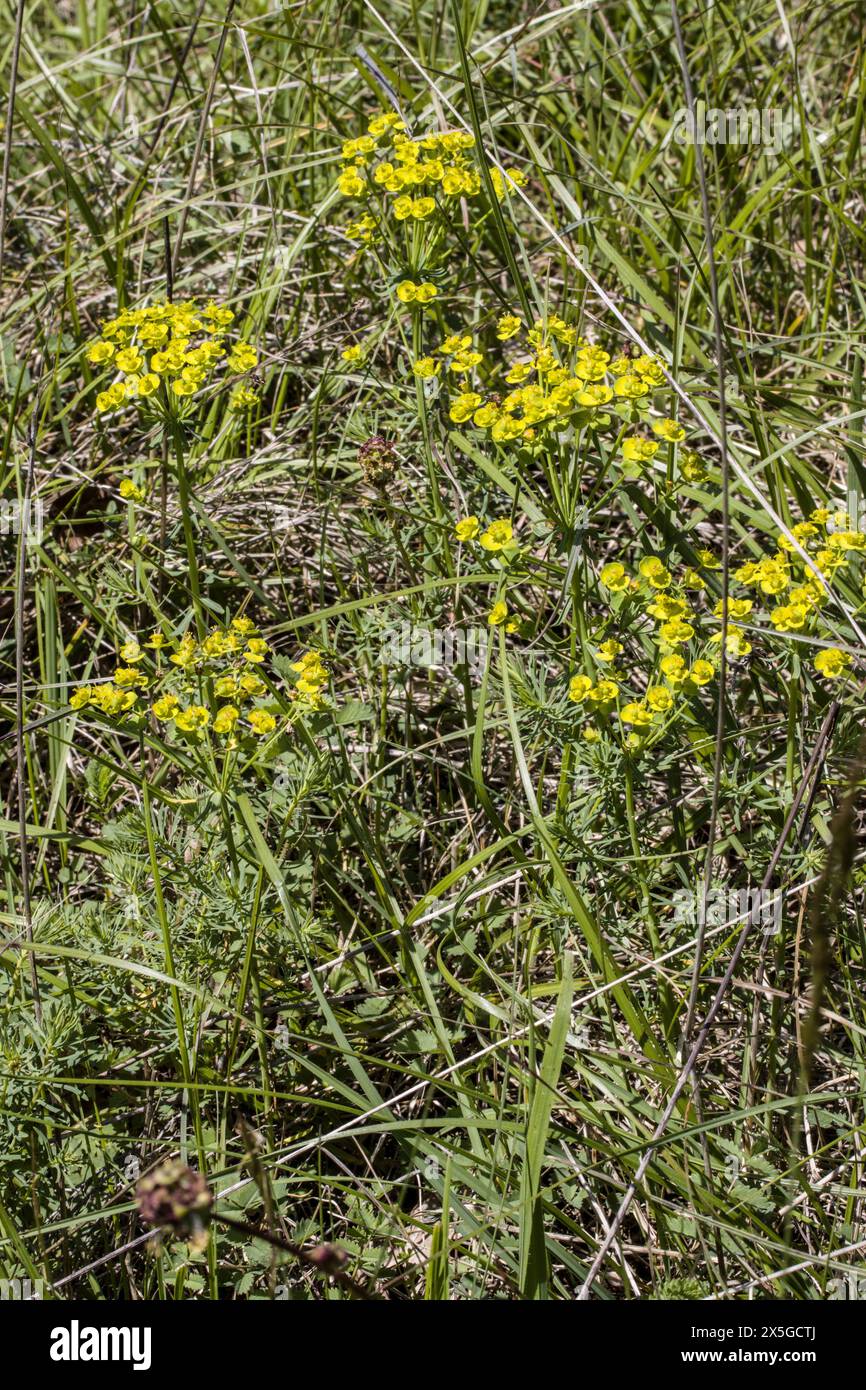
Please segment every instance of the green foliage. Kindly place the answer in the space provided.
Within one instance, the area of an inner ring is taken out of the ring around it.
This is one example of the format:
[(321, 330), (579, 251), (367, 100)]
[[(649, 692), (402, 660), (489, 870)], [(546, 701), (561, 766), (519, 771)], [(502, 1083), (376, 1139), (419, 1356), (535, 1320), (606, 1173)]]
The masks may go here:
[[(1, 502), (23, 500), (31, 424), (43, 530), (28, 537), (24, 592), (18, 591), (14, 535), (0, 529), (3, 932), (0, 971), (0, 1275), (42, 1278), (58, 1298), (344, 1298), (346, 1287), (238, 1227), (342, 1247), (353, 1276), (389, 1299), (574, 1299), (668, 1099), (681, 1061), (698, 922), (676, 904), (695, 903), (709, 847), (719, 674), (722, 488), (712, 295), (694, 146), (676, 139), (685, 100), (669, 12), (664, 6), (378, 5), (396, 40), (364, 3), (239, 4), (214, 74), (225, 6), (192, 13), (36, 2), (26, 9), (8, 186), (0, 313)], [(783, 550), (801, 587), (831, 533), (786, 535), (817, 509), (857, 511), (864, 493), (863, 44), (857, 10), (751, 2), (683, 16), (692, 82), (710, 110), (780, 110), (777, 139), (705, 145), (725, 361), (732, 598), (748, 603), (728, 664), (711, 887), (728, 902), (762, 882), (827, 709), (836, 716), (821, 775), (781, 852), (774, 880), (784, 905), (770, 932), (753, 931), (719, 1019), (592, 1292), (598, 1298), (702, 1299), (753, 1281), (759, 1294), (809, 1301), (847, 1269), (864, 1220), (855, 1146), (864, 1122), (862, 811), (851, 809), (855, 888), (836, 882), (807, 1067), (801, 1052), (813, 981), (809, 892), (826, 859), (835, 805), (862, 774), (863, 566), (857, 539), (780, 627), (778, 594), (761, 587)], [(256, 351), (195, 384), (182, 409), (95, 409), (108, 368), (88, 358), (106, 319), (165, 300), (166, 293), (232, 309), (231, 337)], [(471, 131), (455, 160), (468, 187), (404, 218), (377, 192), (375, 235), (338, 191), (343, 151), (390, 102), (392, 87), (412, 132)], [(87, 695), (115, 679), (121, 646), (160, 632), (174, 654), (242, 615), (268, 646), (255, 699), (265, 722), (215, 734), (217, 668), (190, 676), (144, 655), (138, 702)], [(556, 323), (549, 348), (576, 379), (583, 338), (632, 364), (603, 374), (613, 401), (566, 401), (555, 421), (530, 393), (498, 438), (504, 370), (539, 346), (500, 328), (503, 315)], [(180, 1235), (118, 1253), (139, 1236), (135, 1180), (170, 1155), (203, 1172), (232, 1228), (215, 1225), (206, 1251)], [(702, 1017), (740, 930), (728, 910), (709, 924), (698, 997)], [(578, 267), (578, 259), (701, 412), (702, 423), (645, 360), (646, 393), (633, 385), (639, 351)], [(17, 812), (15, 612), (23, 612), (24, 847)], [(157, 693), (192, 698), (208, 719), (189, 731), (149, 714)], [(664, 593), (699, 614), (695, 637), (679, 640), (647, 606)], [(22, 852), (27, 856), (38, 1000), (30, 976)], [(681, 651), (692, 674), (670, 677), (661, 662)], [(424, 303), (400, 293), (404, 282), (436, 289)], [(835, 531), (866, 531), (859, 513)]]

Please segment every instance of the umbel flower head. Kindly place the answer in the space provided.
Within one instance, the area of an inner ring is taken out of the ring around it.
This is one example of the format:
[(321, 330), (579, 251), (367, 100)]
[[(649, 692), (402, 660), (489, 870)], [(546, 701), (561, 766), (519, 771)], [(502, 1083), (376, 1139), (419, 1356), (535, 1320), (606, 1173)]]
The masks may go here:
[(140, 1218), (148, 1225), (160, 1228), (169, 1228), (188, 1239), (194, 1248), (202, 1249), (207, 1244), (207, 1222), (214, 1199), (203, 1176), (175, 1158), (165, 1161), (137, 1183), (136, 1194)]
[[(131, 637), (120, 647), (121, 664), (114, 670), (110, 683), (80, 686), (70, 698), (71, 708), (98, 710), (102, 715), (123, 720), (144, 715), (148, 709), (166, 737), (170, 732), (196, 744), (210, 733), (227, 741), (227, 748), (234, 748), (242, 738), (262, 739), (273, 732), (278, 723), (270, 710), (254, 703), (268, 697), (268, 685), (257, 672), (264, 669), (269, 659), (269, 644), (257, 634), (254, 622), (245, 616), (237, 616), (225, 627), (213, 627), (199, 643), (188, 631), (170, 650), (162, 633), (156, 633), (143, 644)], [(168, 649), (167, 663), (162, 661), (163, 649)]]
[[(686, 439), (684, 428), (671, 418), (651, 419), (653, 413), (670, 407), (662, 364), (657, 358), (615, 356), (578, 335), (578, 329), (553, 312), (526, 327), (516, 313), (501, 315), (496, 323), (496, 339), (509, 345), (507, 361), (488, 363), (482, 351), (476, 349), (471, 334), (451, 333), (430, 355), (417, 359), (412, 370), (421, 378), (440, 374), (446, 381), (456, 380), (457, 388), (449, 394), (448, 413), (451, 423), (475, 426), (499, 446), (526, 444), (575, 427), (607, 429), (615, 417), (623, 424), (620, 446), (623, 476), (637, 478), (666, 445), (669, 451)], [(656, 438), (640, 433), (625, 435), (624, 431), (638, 423), (652, 428)]]
[(358, 460), (364, 474), (365, 480), (376, 485), (381, 485), (393, 474), (396, 466), (396, 445), (380, 434), (369, 438), (358, 448)]
[[(365, 201), (368, 209), (347, 227), (347, 235), (367, 246), (372, 243), (382, 222), (388, 217), (411, 226), (442, 215), (448, 216), (457, 199), (474, 199), (483, 193), (484, 183), (475, 151), (475, 136), (466, 130), (432, 131), (413, 139), (407, 132), (404, 121), (393, 112), (374, 116), (365, 134), (342, 143), (343, 165), (337, 180), (338, 192), (345, 198)], [(526, 175), (516, 167), (501, 171), (493, 165), (489, 171), (496, 199), (502, 201), (508, 189), (525, 185)], [(382, 207), (378, 219), (369, 209)]]
[(320, 653), (314, 650), (307, 650), (299, 660), (291, 665), (291, 669), (297, 673), (298, 679), (290, 691), (291, 698), (296, 701), (302, 709), (317, 711), (322, 707), (325, 690), (329, 677), (327, 669), (322, 662)]
[[(210, 300), (203, 309), (195, 299), (174, 302), (163, 300), (138, 309), (123, 309), (115, 318), (103, 322), (101, 336), (86, 349), (87, 361), (114, 374), (114, 379), (96, 394), (96, 410), (105, 414), (136, 402), (158, 416), (183, 415), (187, 402), (212, 381), (216, 369), (221, 366), (230, 376), (245, 373), (257, 366), (258, 351), (245, 341), (227, 342), (226, 333), (234, 318), (233, 311)], [(244, 388), (241, 401), (245, 407), (253, 403), (254, 393)]]

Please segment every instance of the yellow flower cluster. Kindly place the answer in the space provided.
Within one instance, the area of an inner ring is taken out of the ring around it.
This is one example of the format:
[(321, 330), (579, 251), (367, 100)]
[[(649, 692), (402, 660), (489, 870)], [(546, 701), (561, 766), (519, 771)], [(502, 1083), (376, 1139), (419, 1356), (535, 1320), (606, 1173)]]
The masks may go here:
[[(459, 390), (450, 396), (449, 417), (456, 424), (472, 423), (498, 444), (532, 442), (539, 430), (560, 431), (572, 426), (607, 427), (614, 411), (630, 425), (657, 407), (656, 395), (666, 382), (662, 365), (655, 357), (613, 357), (600, 346), (590, 343), (555, 313), (525, 328), (518, 314), (504, 314), (497, 320), (496, 337), (501, 343), (522, 338), (520, 355), (503, 365), (501, 381), (497, 381), (470, 334), (451, 334), (433, 355), (418, 359), (412, 366), (417, 377), (430, 378), (444, 371), (459, 378)], [(624, 476), (636, 476), (642, 465), (650, 462), (662, 446), (680, 445), (686, 433), (677, 420), (664, 417), (652, 422), (653, 437), (621, 431), (620, 446)], [(706, 475), (695, 453), (686, 451), (680, 461), (680, 472), (687, 481), (699, 481)]]
[(460, 543), (467, 543), (477, 539), (482, 548), (492, 553), (513, 550), (513, 528), (510, 522), (504, 519), (499, 519), (492, 521), (482, 533), (478, 516), (470, 515), (458, 521), (455, 527), (455, 536)]
[[(809, 558), (804, 559), (785, 532), (779, 532), (776, 552), (746, 563), (734, 571), (735, 580), (764, 599), (775, 601), (765, 604), (770, 622), (777, 632), (806, 632), (812, 635), (820, 630), (820, 611), (828, 597), (820, 578), (828, 579), (866, 553), (866, 532), (851, 528), (847, 512), (818, 508), (805, 520), (791, 527), (791, 534)], [(839, 679), (847, 674), (852, 659), (835, 648), (820, 652), (813, 664), (823, 679)], [(753, 602), (732, 600), (729, 607), (735, 617), (744, 602), (752, 609)]]
[(296, 663), (292, 663), (291, 669), (297, 673), (298, 679), (290, 694), (304, 708), (315, 711), (322, 707), (324, 700), (324, 693), (329, 677), (327, 669), (322, 662), (320, 654), (313, 650), (307, 650)]
[[(514, 530), (511, 522), (503, 518), (495, 519), (482, 530), (482, 525), (477, 515), (471, 514), (457, 520), (453, 533), (460, 544), (466, 544), (476, 541), (488, 553), (500, 556), (503, 563), (509, 564), (518, 553), (519, 548), (514, 538)], [(489, 625), (495, 627), (503, 625), (509, 634), (519, 631), (519, 621), (509, 619), (509, 608), (505, 598), (499, 598), (488, 612), (487, 619)]]
[[(208, 381), (216, 365), (224, 360), (229, 373), (243, 373), (257, 366), (257, 350), (243, 340), (226, 345), (226, 331), (234, 318), (234, 312), (211, 301), (202, 309), (194, 299), (175, 302), (161, 301), (136, 310), (124, 309), (113, 319), (103, 322), (100, 339), (91, 344), (86, 353), (89, 363), (115, 372), (115, 380), (96, 395), (96, 410), (103, 414), (138, 400), (160, 414), (175, 412), (187, 398), (194, 396)], [(232, 400), (232, 409), (242, 409), (255, 402), (256, 394), (241, 387)]]
[[(624, 646), (615, 638), (608, 638), (595, 649), (594, 661), (608, 667), (605, 678), (596, 683), (588, 674), (571, 677), (568, 693), (572, 702), (603, 713), (617, 700), (619, 720), (631, 729), (625, 745), (638, 748), (647, 734), (678, 714), (677, 693), (690, 695), (713, 680), (722, 631), (723, 602), (717, 599), (711, 613), (697, 611), (708, 587), (704, 572), (721, 569), (719, 559), (707, 548), (697, 551), (698, 567), (674, 572), (659, 555), (644, 555), (633, 575), (619, 559), (602, 566), (598, 581), (618, 616), (625, 620), (629, 610), (624, 605), (638, 604), (636, 615), (654, 620), (657, 654), (646, 691), (640, 699), (619, 704), (621, 678), (612, 667)], [(851, 528), (847, 513), (820, 508), (790, 530), (808, 558), (801, 556), (785, 533), (779, 533), (777, 550), (734, 568), (732, 582), (752, 591), (751, 597), (731, 592), (727, 604), (727, 654), (732, 660), (746, 656), (753, 650), (742, 625), (760, 604), (776, 632), (820, 632), (820, 611), (827, 597), (819, 575), (832, 574), (866, 552), (866, 533)], [(852, 655), (829, 645), (818, 652), (812, 665), (822, 681), (842, 681), (851, 673)], [(702, 617), (713, 617), (719, 626), (708, 636), (700, 632)], [(690, 658), (683, 653), (693, 642), (702, 644)], [(672, 443), (670, 430), (663, 431)]]
[[(636, 574), (630, 575), (622, 561), (610, 561), (601, 568), (599, 584), (607, 593), (619, 619), (625, 620), (624, 602), (636, 601), (635, 617), (653, 620), (656, 654), (644, 693), (637, 699), (623, 693), (631, 680), (615, 667), (625, 645), (616, 637), (606, 637), (593, 648), (593, 664), (605, 670), (601, 680), (580, 672), (569, 679), (568, 699), (593, 715), (615, 714), (623, 729), (625, 747), (638, 750), (648, 735), (662, 732), (687, 709), (681, 697), (691, 697), (714, 679), (713, 637), (699, 637), (700, 616), (688, 591), (699, 593), (707, 587), (701, 571), (685, 567), (678, 575), (657, 555), (645, 555), (639, 562)], [(709, 550), (697, 552), (701, 569), (718, 569), (718, 562)], [(600, 737), (597, 727), (588, 724), (582, 734), (591, 741)], [(702, 642), (697, 653), (687, 658), (682, 651), (695, 640)]]
[[(629, 728), (625, 741), (628, 748), (639, 748), (648, 732), (664, 727), (677, 713), (675, 696), (679, 692), (690, 695), (713, 679), (715, 670), (711, 661), (700, 657), (690, 665), (678, 652), (669, 651), (659, 657), (656, 669), (665, 682), (658, 681), (655, 670), (641, 700), (628, 700), (617, 709), (617, 716), (621, 724)], [(577, 674), (570, 679), (567, 698), (575, 704), (588, 706), (594, 713), (605, 714), (619, 701), (624, 678), (612, 665), (623, 650), (623, 645), (615, 639), (607, 639), (596, 648), (595, 661), (611, 667), (608, 675), (597, 681), (584, 674)], [(595, 731), (584, 730), (589, 737), (597, 736)], [(662, 642), (661, 651), (666, 649)]]
[[(261, 738), (274, 731), (277, 721), (268, 709), (251, 705), (268, 694), (268, 686), (255, 669), (265, 663), (269, 650), (267, 642), (256, 634), (255, 624), (246, 617), (235, 617), (227, 628), (213, 628), (200, 643), (188, 633), (172, 649), (163, 634), (157, 631), (142, 645), (133, 637), (120, 647), (120, 664), (107, 684), (80, 686), (69, 701), (73, 709), (93, 708), (110, 717), (144, 713), (147, 707), (159, 723), (172, 726), (184, 735), (195, 735), (210, 727), (215, 734), (229, 738), (232, 748), (242, 732)], [(212, 717), (211, 708), (217, 700), (224, 702), (216, 706)], [(149, 706), (142, 700), (147, 691)], [(164, 664), (163, 653), (170, 652)]]
[[(397, 222), (417, 223), (433, 217), (438, 209), (447, 208), (451, 199), (478, 197), (484, 184), (474, 153), (475, 137), (466, 131), (430, 132), (414, 140), (407, 134), (405, 123), (394, 112), (375, 116), (364, 135), (342, 143), (343, 165), (336, 184), (343, 198), (385, 199), (386, 208)], [(508, 186), (521, 187), (527, 180), (521, 170), (510, 168), (503, 173), (494, 166), (489, 170), (496, 198), (503, 199)], [(368, 245), (374, 240), (379, 224), (369, 210), (346, 228), (349, 237)]]

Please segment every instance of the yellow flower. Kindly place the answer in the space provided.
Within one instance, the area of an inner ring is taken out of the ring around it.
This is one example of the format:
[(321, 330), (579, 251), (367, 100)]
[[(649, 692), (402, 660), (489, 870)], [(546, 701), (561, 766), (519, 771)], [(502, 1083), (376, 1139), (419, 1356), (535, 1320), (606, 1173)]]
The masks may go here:
[(492, 552), (498, 552), (510, 545), (513, 537), (513, 529), (510, 523), (503, 519), (492, 521), (480, 538), (480, 544), (486, 550)]
[[(666, 679), (674, 686), (681, 684), (686, 677), (686, 663), (681, 655), (673, 653), (661, 658), (660, 668)], [(694, 663), (698, 665), (707, 663)]]
[[(808, 541), (820, 535), (818, 527), (810, 522), (804, 522), (794, 525), (791, 529), (791, 535), (794, 540), (804, 545), (808, 544)], [(793, 552), (794, 548), (793, 541), (783, 532), (779, 532), (778, 537), (778, 545), (781, 550)]]
[(228, 363), (229, 369), (235, 372), (242, 372), (250, 370), (258, 364), (258, 354), (255, 348), (244, 342), (238, 342), (232, 348)]
[(609, 703), (616, 699), (619, 689), (618, 684), (614, 681), (609, 679), (600, 681), (590, 690), (586, 693), (586, 698), (594, 703), (601, 704)]
[[(740, 619), (749, 615), (753, 608), (753, 604), (752, 600), (742, 599), (728, 599), (728, 615), (729, 619)], [(723, 605), (722, 600), (719, 600), (714, 609), (715, 616), (722, 617)]]
[(616, 395), (628, 399), (638, 399), (648, 394), (650, 388), (640, 376), (634, 373), (628, 373), (616, 380), (614, 390)]
[(709, 475), (705, 466), (695, 451), (685, 451), (680, 456), (679, 465), (680, 473), (686, 482), (697, 483), (705, 481)]
[(184, 732), (194, 732), (207, 726), (210, 721), (210, 716), (207, 709), (199, 705), (192, 705), (175, 714), (175, 726)]
[(627, 462), (638, 463), (650, 461), (657, 452), (659, 447), (658, 443), (654, 442), (642, 437), (637, 436), (624, 439), (622, 446), (622, 455)]
[(630, 587), (631, 581), (626, 573), (625, 568), (620, 562), (608, 562), (602, 569), (600, 575), (600, 583), (612, 592), (621, 592)]
[(488, 615), (488, 624), (495, 626), (502, 624), (505, 620), (508, 614), (508, 607), (505, 601), (501, 600), (494, 604)]
[(363, 180), (356, 171), (354, 166), (343, 170), (338, 179), (337, 185), (340, 193), (345, 197), (356, 197), (364, 194), (366, 186)]
[(577, 392), (576, 399), (579, 405), (588, 408), (595, 408), (609, 403), (613, 397), (613, 392), (611, 388), (601, 383), (587, 383), (585, 387)]
[(825, 573), (831, 575), (845, 564), (845, 556), (843, 552), (830, 549), (825, 547), (817, 551), (815, 558), (820, 570)]
[(89, 685), (85, 685), (78, 688), (71, 696), (69, 702), (72, 709), (77, 710), (83, 707), (90, 701), (93, 691)]
[(247, 647), (243, 654), (244, 660), (253, 663), (259, 664), (264, 662), (267, 652), (269, 648), (267, 642), (259, 638), (253, 638), (248, 641)]
[(141, 354), (136, 349), (128, 348), (117, 353), (115, 359), (115, 364), (119, 370), (125, 373), (133, 373), (138, 371), (144, 360)]
[(413, 364), (413, 372), (416, 377), (423, 379), (429, 379), (435, 377), (438, 373), (440, 369), (440, 365), (432, 356), (426, 356), (416, 360)]
[(239, 718), (239, 711), (234, 705), (230, 705), (221, 706), (214, 719), (213, 726), (214, 732), (220, 735), (230, 733), (233, 729)]
[(113, 674), (114, 683), (120, 688), (128, 688), (147, 684), (147, 677), (139, 670), (135, 667), (118, 667)]
[(695, 661), (688, 673), (688, 679), (698, 686), (702, 686), (708, 683), (713, 679), (714, 671), (712, 664), (708, 661), (702, 659)]
[(138, 699), (135, 691), (130, 689), (121, 689), (111, 685), (103, 685), (91, 689), (90, 703), (101, 710), (106, 716), (115, 717), (122, 715), (132, 708)]
[(790, 582), (789, 572), (782, 566), (769, 561), (761, 561), (762, 571), (760, 582), (760, 588), (763, 593), (773, 595), (783, 592), (788, 586)]
[(188, 633), (180, 644), (178, 649), (170, 658), (171, 662), (186, 670), (197, 661), (197, 647), (194, 639)]
[(455, 355), (464, 351), (470, 347), (472, 342), (471, 335), (450, 334), (443, 342), (438, 350), (441, 354), (446, 356)]
[(404, 303), (427, 303), (437, 296), (438, 292), (435, 286), (429, 282), (425, 282), (419, 285), (409, 280), (400, 281), (396, 288), (397, 298)]
[(368, 133), (372, 136), (377, 138), (391, 130), (398, 132), (405, 130), (405, 123), (395, 112), (386, 112), (372, 119), (368, 126)]
[(568, 698), (573, 702), (578, 703), (582, 703), (587, 696), (593, 685), (591, 678), (581, 674), (572, 677), (569, 684)]
[(640, 727), (644, 727), (652, 723), (653, 715), (644, 705), (636, 702), (630, 702), (623, 707), (619, 714), (620, 720), (625, 724), (630, 724)]
[(129, 662), (135, 662), (141, 659), (143, 654), (140, 644), (136, 639), (132, 639), (121, 646), (119, 654), (122, 660)]
[(248, 713), (248, 721), (254, 733), (259, 737), (263, 737), (272, 732), (276, 727), (276, 720), (274, 716), (265, 710), (255, 709)]
[(605, 663), (609, 663), (615, 661), (616, 657), (622, 653), (623, 649), (623, 645), (618, 641), (614, 639), (608, 639), (599, 646), (596, 651), (596, 656), (599, 661)]
[(87, 356), (90, 363), (95, 364), (102, 364), (111, 360), (115, 353), (115, 344), (108, 342), (100, 341), (95, 343), (89, 348)]
[(721, 563), (716, 557), (711, 550), (705, 548), (697, 550), (697, 555), (702, 567), (712, 570), (721, 570)]
[(490, 175), (496, 196), (499, 201), (503, 199), (507, 186), (522, 187), (526, 184), (526, 176), (521, 170), (514, 168), (509, 168), (504, 171), (500, 171), (499, 167), (493, 166), (490, 169)]
[(475, 392), (463, 392), (455, 398), (450, 407), (449, 414), (451, 420), (456, 423), (462, 423), (470, 419), (474, 412), (482, 402), (481, 396)]
[(217, 630), (209, 633), (202, 643), (201, 648), (202, 653), (209, 659), (219, 658), (234, 649), (234, 644), (228, 639), (226, 635)]
[(464, 351), (454, 356), (449, 366), (449, 370), (459, 375), (464, 375), (470, 372), (483, 361), (483, 355), (479, 352), (474, 352)]
[(515, 315), (506, 314), (499, 317), (497, 324), (496, 336), (501, 341), (507, 341), (515, 336), (520, 332), (522, 325), (520, 318)]
[(142, 324), (138, 329), (138, 341), (147, 348), (153, 348), (166, 341), (168, 337), (168, 327), (164, 324), (152, 322)]
[(251, 407), (255, 405), (259, 402), (260, 398), (259, 394), (255, 391), (248, 387), (242, 385), (235, 388), (231, 396), (229, 403), (229, 408), (233, 411), (237, 412)]
[(322, 701), (322, 688), (327, 683), (328, 675), (319, 653), (313, 650), (308, 650), (297, 663), (292, 663), (292, 669), (299, 674), (299, 679), (291, 693), (293, 698), (300, 699), (304, 704), (313, 709), (321, 708)]
[(343, 349), (341, 353), (342, 360), (348, 363), (359, 363), (363, 361), (364, 357), (364, 351), (360, 344), (352, 344)]
[[(726, 652), (729, 658), (734, 658), (747, 655), (753, 649), (739, 627), (733, 625), (728, 627), (726, 644)], [(723, 634), (719, 631), (711, 636), (710, 641), (713, 645), (720, 645)]]
[(675, 618), (690, 616), (688, 605), (684, 600), (675, 598), (665, 593), (661, 593), (647, 607), (647, 612), (659, 621), (665, 621)]
[(166, 645), (166, 637), (160, 632), (155, 632), (147, 641), (145, 645), (151, 649), (159, 651)]
[(219, 698), (232, 699), (238, 695), (239, 691), (238, 681), (236, 675), (230, 674), (218, 678), (214, 684), (214, 691)]
[(495, 442), (503, 442), (519, 438), (527, 432), (523, 422), (506, 416), (498, 415), (492, 426), (491, 435)]
[(121, 480), (118, 490), (122, 498), (131, 502), (140, 503), (144, 501), (146, 495), (143, 489), (136, 485), (132, 479), (125, 478)]
[(171, 694), (167, 694), (156, 700), (152, 708), (153, 713), (158, 720), (165, 722), (173, 719), (179, 707), (179, 702), (176, 696)]
[(240, 691), (246, 696), (250, 698), (257, 698), (262, 696), (267, 692), (267, 688), (263, 681), (258, 677), (251, 673), (247, 673), (239, 678), (238, 684)]
[(845, 551), (859, 551), (866, 548), (866, 533), (847, 530), (849, 531), (834, 531), (828, 538), (828, 544), (831, 549)]
[(647, 689), (645, 698), (648, 706), (654, 713), (664, 713), (670, 710), (673, 705), (673, 697), (667, 687), (661, 686), (652, 686)]
[(470, 515), (458, 521), (455, 527), (455, 534), (457, 539), (460, 543), (471, 541), (477, 536), (480, 529), (480, 523), (478, 517), (474, 515)]
[(828, 680), (835, 680), (845, 675), (852, 662), (851, 655), (835, 648), (828, 648), (819, 652), (814, 660), (814, 667), (820, 676)]
[(666, 589), (672, 583), (672, 575), (659, 558), (654, 556), (649, 556), (641, 560), (639, 566), (639, 572), (655, 589)]
[(194, 395), (198, 387), (194, 382), (180, 378), (172, 382), (172, 390), (175, 395), (182, 398)]
[(804, 627), (809, 617), (809, 608), (803, 604), (790, 603), (783, 605), (778, 605), (770, 615), (772, 622), (777, 631), (798, 631)]
[(679, 423), (670, 419), (663, 419), (652, 424), (653, 431), (659, 438), (671, 443), (677, 443), (682, 441), (685, 437), (685, 431)]
[(117, 408), (124, 403), (127, 398), (127, 386), (122, 382), (114, 382), (106, 391), (98, 393), (96, 400), (97, 410), (101, 413)]
[(694, 636), (694, 629), (691, 625), (680, 618), (675, 618), (667, 622), (663, 623), (660, 629), (660, 634), (664, 642), (670, 645), (676, 645), (687, 642)]

